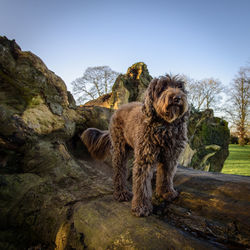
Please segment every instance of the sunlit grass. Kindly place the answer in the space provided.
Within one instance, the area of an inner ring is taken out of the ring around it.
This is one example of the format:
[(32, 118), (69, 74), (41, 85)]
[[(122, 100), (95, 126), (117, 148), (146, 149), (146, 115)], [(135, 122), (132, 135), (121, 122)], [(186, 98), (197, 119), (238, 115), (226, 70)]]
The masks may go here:
[(230, 144), (229, 147), (229, 156), (226, 161), (225, 160), (224, 166), (221, 172), (226, 174), (230, 174), (243, 175), (250, 176), (250, 145), (247, 145), (243, 147), (234, 144)]

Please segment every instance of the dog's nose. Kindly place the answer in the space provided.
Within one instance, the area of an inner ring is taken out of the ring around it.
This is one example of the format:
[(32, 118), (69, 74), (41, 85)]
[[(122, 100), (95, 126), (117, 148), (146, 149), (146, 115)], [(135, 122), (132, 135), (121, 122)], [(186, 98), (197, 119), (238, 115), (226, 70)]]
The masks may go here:
[(181, 97), (179, 96), (175, 96), (173, 100), (175, 104), (176, 103), (179, 103), (181, 99)]

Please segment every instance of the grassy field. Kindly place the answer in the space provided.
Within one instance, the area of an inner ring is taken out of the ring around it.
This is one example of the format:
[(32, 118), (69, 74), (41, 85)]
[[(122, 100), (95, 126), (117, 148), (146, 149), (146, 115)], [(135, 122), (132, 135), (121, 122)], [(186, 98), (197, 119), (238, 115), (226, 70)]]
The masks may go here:
[(229, 156), (226, 161), (225, 160), (224, 166), (221, 172), (227, 174), (245, 175), (250, 176), (250, 145), (247, 145), (243, 147), (234, 144), (230, 144), (229, 147)]

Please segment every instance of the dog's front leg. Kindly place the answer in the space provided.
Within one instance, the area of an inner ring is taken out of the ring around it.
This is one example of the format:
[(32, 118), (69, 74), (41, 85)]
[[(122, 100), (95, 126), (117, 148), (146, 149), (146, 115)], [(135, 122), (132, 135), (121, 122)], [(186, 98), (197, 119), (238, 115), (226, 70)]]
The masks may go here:
[(136, 216), (147, 216), (151, 214), (153, 209), (152, 202), (152, 190), (151, 181), (153, 174), (153, 170), (151, 165), (149, 164), (142, 164), (142, 162), (139, 163), (136, 159), (135, 162), (133, 169), (133, 190), (132, 209), (132, 213)]
[(157, 167), (156, 184), (156, 195), (168, 201), (174, 200), (178, 195), (178, 193), (174, 188), (173, 183), (173, 179), (177, 168), (177, 164), (175, 163), (168, 163), (164, 164), (162, 163), (158, 163)]

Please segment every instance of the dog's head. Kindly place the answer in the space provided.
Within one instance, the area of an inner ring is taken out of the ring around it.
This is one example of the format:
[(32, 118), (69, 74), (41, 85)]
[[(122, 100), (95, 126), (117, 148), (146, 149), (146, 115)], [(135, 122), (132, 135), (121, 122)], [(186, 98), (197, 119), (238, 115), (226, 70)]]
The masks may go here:
[(143, 107), (143, 111), (148, 117), (153, 118), (155, 115), (163, 119), (169, 123), (171, 123), (177, 119), (183, 117), (188, 111), (188, 105), (184, 82), (182, 79), (177, 76), (167, 75), (158, 79), (153, 79), (150, 84), (147, 90)]

